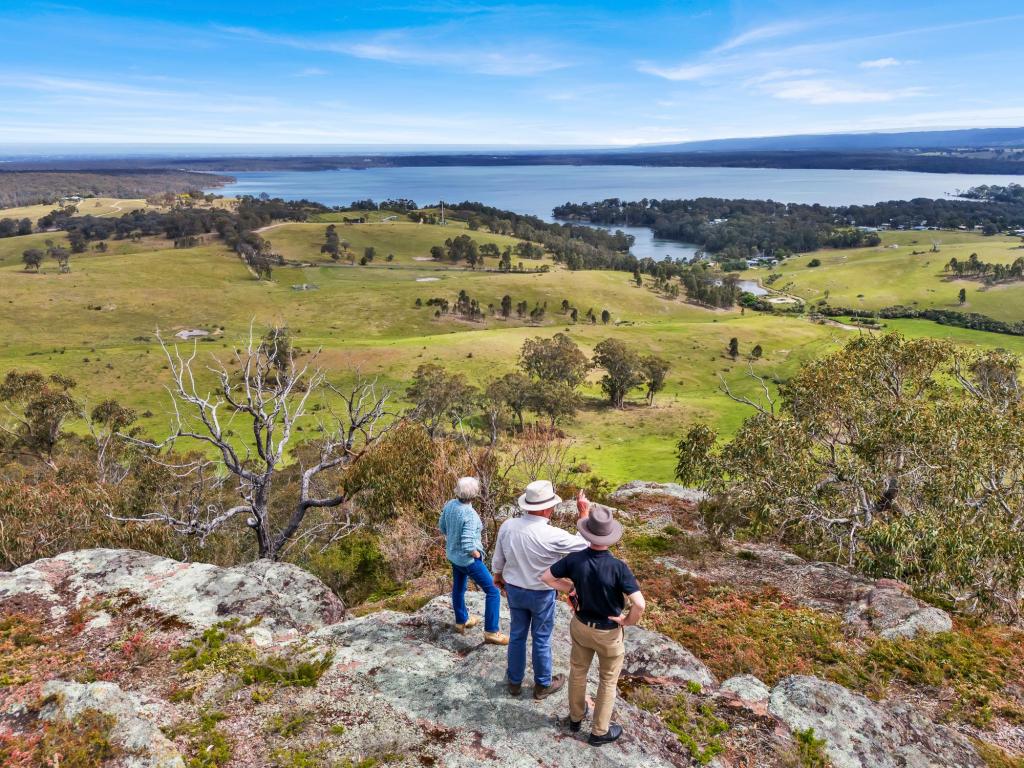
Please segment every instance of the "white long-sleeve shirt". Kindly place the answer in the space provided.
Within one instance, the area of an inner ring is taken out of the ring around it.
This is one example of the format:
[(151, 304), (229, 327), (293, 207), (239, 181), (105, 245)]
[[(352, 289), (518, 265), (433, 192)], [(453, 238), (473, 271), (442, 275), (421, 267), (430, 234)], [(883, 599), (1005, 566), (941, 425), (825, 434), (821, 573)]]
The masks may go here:
[(524, 589), (537, 590), (550, 590), (549, 586), (540, 581), (540, 575), (556, 562), (569, 553), (583, 550), (590, 545), (579, 533), (572, 535), (559, 528), (550, 525), (547, 518), (527, 513), (507, 520), (501, 526), (497, 536), (492, 564), (493, 571), (501, 574), (507, 583)]

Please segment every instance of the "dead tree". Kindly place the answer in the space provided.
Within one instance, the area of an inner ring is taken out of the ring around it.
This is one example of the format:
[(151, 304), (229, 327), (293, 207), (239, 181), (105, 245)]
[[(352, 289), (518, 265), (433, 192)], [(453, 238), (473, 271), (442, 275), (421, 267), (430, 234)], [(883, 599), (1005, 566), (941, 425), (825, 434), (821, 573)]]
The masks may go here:
[[(175, 421), (172, 434), (159, 445), (125, 437), (154, 451), (154, 459), (173, 469), (186, 490), (162, 500), (161, 507), (132, 521), (163, 522), (180, 533), (204, 539), (241, 515), (255, 536), (259, 558), (279, 559), (284, 548), (300, 529), (307, 514), (313, 509), (342, 508), (333, 536), (343, 535), (359, 527), (348, 497), (336, 478), (328, 484), (325, 473), (350, 467), (391, 427), (385, 421), (389, 390), (378, 391), (375, 383), (359, 380), (345, 391), (329, 383), (314, 354), (299, 365), (291, 346), (282, 344), (283, 334), (272, 332), (259, 339), (251, 331), (245, 349), (234, 351), (234, 373), (215, 357), (209, 369), (217, 383), (207, 392), (197, 380), (193, 368), (199, 349), (194, 343), (191, 355), (183, 356), (176, 345), (169, 348), (157, 334), (168, 361), (172, 382), (168, 389), (173, 404)], [(271, 514), (275, 481), (286, 465), (298, 421), (306, 414), (311, 397), (323, 395), (326, 405), (322, 410), (312, 463), (299, 466), (298, 497), (284, 505), (292, 510), (283, 520)], [(169, 450), (184, 442), (218, 457), (182, 460)], [(227, 506), (221, 500), (229, 485), (240, 502)], [(342, 402), (338, 410), (329, 403), (331, 395)]]

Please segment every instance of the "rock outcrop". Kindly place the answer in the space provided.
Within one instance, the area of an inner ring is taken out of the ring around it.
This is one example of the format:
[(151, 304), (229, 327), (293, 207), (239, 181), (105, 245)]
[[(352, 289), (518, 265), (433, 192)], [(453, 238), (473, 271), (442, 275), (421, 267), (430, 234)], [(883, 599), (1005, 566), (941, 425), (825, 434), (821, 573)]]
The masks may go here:
[(91, 549), (72, 552), (34, 562), (8, 573), (0, 573), (0, 601), (12, 608), (20, 603), (41, 602), (55, 618), (87, 602), (115, 598), (135, 600), (153, 612), (198, 629), (232, 618), (247, 620), (260, 618), (261, 633), (293, 635), (340, 620), (344, 614), (343, 604), (320, 580), (295, 565), (264, 560), (229, 568), (200, 563), (185, 563), (134, 550)]
[(950, 729), (926, 720), (906, 706), (885, 707), (834, 683), (807, 676), (791, 676), (780, 681), (772, 690), (769, 703), (769, 712), (780, 719), (793, 731), (813, 729), (815, 737), (826, 741), (825, 749), (835, 768), (983, 768), (985, 764), (968, 742)]
[(689, 503), (696, 504), (707, 498), (707, 494), (702, 491), (682, 486), (675, 483), (658, 483), (643, 481), (632, 481), (620, 486), (609, 495), (609, 500), (618, 503), (626, 502), (637, 497), (646, 497), (650, 496), (670, 498)]
[(55, 680), (43, 685), (42, 693), (48, 702), (41, 710), (40, 717), (45, 720), (60, 718), (73, 720), (88, 710), (94, 710), (111, 716), (116, 720), (108, 738), (127, 755), (122, 764), (127, 768), (185, 768), (184, 760), (171, 741), (166, 738), (159, 728), (159, 723), (167, 720), (165, 708), (158, 703), (122, 690), (115, 684), (104, 682), (95, 682), (87, 684)]
[(720, 584), (758, 589), (771, 588), (802, 604), (817, 610), (840, 615), (851, 630), (860, 634), (876, 633), (886, 638), (913, 637), (919, 633), (925, 634), (949, 631), (953, 625), (948, 613), (914, 598), (905, 584), (890, 579), (870, 580), (831, 563), (808, 561), (790, 552), (766, 544), (729, 545), (720, 552), (704, 553), (697, 559), (666, 557), (660, 560), (665, 566), (691, 577)]

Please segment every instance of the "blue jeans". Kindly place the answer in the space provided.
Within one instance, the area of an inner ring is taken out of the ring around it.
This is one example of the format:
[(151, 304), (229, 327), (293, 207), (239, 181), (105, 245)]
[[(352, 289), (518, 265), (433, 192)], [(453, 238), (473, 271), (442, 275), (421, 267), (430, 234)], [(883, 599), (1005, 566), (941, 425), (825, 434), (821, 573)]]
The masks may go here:
[(482, 559), (476, 558), (469, 566), (461, 566), (451, 563), (453, 574), (452, 603), (457, 624), (465, 624), (469, 616), (465, 601), (465, 594), (470, 578), (485, 593), (485, 609), (484, 628), (486, 632), (495, 633), (499, 631), (500, 606), (501, 594)]
[(550, 685), (552, 676), (552, 655), (551, 638), (554, 624), (555, 604), (555, 590), (528, 590), (506, 583), (506, 590), (511, 616), (511, 627), (509, 636), (507, 678), (510, 683), (521, 684), (525, 675), (526, 659), (526, 641), (528, 632), (532, 635), (532, 661), (535, 685), (543, 687)]

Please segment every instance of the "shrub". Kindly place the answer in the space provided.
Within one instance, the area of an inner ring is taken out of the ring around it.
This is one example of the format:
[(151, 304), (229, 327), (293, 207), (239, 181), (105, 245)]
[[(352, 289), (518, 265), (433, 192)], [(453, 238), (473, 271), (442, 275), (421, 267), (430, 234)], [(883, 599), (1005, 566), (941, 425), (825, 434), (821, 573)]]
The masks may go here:
[(230, 762), (232, 755), (232, 747), (217, 725), (227, 717), (223, 713), (212, 710), (201, 710), (195, 722), (180, 724), (164, 732), (171, 738), (186, 737), (188, 744), (186, 763), (188, 768), (222, 768)]
[(197, 671), (210, 666), (222, 670), (229, 670), (255, 658), (255, 649), (248, 643), (228, 640), (231, 632), (244, 629), (254, 625), (258, 619), (244, 624), (237, 619), (231, 619), (207, 628), (198, 638), (194, 638), (189, 644), (171, 653), (172, 660), (181, 662), (182, 669), (186, 671)]
[(279, 656), (269, 656), (245, 666), (242, 671), (241, 679), (244, 684), (261, 684), (285, 687), (315, 687), (321, 677), (330, 667), (334, 657), (333, 651), (327, 653), (319, 659), (310, 658), (302, 649)]
[(816, 738), (813, 728), (794, 732), (797, 749), (797, 753), (801, 768), (831, 768), (831, 764), (825, 751), (826, 740)]

